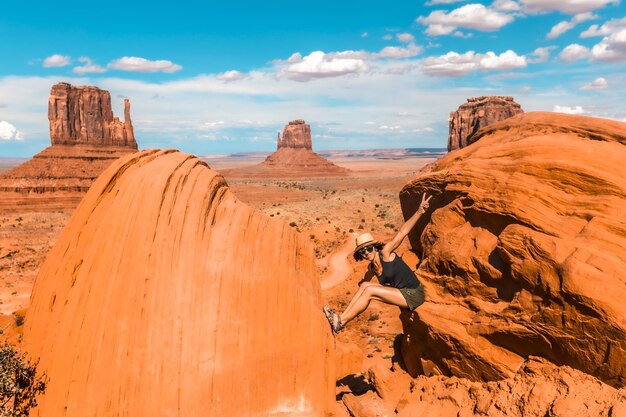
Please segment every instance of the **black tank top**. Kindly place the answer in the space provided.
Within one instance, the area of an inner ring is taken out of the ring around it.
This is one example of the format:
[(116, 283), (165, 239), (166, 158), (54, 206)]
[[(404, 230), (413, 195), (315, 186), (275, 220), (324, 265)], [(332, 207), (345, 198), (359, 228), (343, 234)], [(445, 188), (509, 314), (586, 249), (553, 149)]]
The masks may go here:
[(385, 262), (379, 252), (378, 253), (382, 266), (382, 272), (378, 279), (382, 285), (391, 286), (399, 289), (408, 288), (413, 288), (411, 289), (419, 288), (421, 284), (409, 266), (403, 261), (401, 257), (396, 254), (393, 260), (389, 262)]

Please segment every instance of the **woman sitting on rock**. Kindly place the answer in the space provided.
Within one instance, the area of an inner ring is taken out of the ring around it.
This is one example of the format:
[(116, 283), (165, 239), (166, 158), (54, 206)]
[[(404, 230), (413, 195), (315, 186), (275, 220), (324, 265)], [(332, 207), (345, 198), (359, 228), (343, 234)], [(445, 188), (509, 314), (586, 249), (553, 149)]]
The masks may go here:
[[(403, 225), (393, 239), (385, 244), (372, 238), (370, 233), (361, 234), (356, 239), (356, 248), (353, 255), (357, 261), (364, 260), (369, 260), (368, 270), (359, 289), (343, 313), (337, 315), (331, 308), (324, 306), (323, 310), (332, 327), (333, 332), (337, 333), (343, 330), (345, 325), (366, 310), (371, 300), (375, 300), (412, 310), (424, 303), (424, 291), (423, 287), (409, 266), (394, 252), (427, 209), (431, 198), (424, 194), (418, 209)], [(369, 282), (374, 275), (378, 278), (379, 284)]]

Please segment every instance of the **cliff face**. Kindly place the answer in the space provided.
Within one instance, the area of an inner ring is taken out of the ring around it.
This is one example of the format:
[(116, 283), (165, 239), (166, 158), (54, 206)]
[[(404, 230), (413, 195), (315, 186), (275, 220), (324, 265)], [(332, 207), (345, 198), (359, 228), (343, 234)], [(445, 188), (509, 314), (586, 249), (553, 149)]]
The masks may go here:
[(402, 355), (414, 375), (423, 371), (466, 377), (475, 380), (495, 380), (512, 376), (524, 360), (532, 355), (545, 358), (558, 365), (567, 365), (599, 378), (617, 388), (626, 384), (626, 254), (626, 170), (626, 123), (586, 117), (543, 113), (527, 113), (487, 126), (473, 135), (475, 144), (445, 157), (405, 186), (399, 195), (406, 218), (415, 211), (423, 191), (434, 195), (428, 217), (420, 221), (410, 236), (412, 246), (422, 258), (416, 273), (426, 284), (428, 302), (411, 314), (402, 315), (406, 335)]
[(462, 148), (470, 144), (472, 135), (481, 128), (524, 112), (520, 105), (514, 101), (513, 97), (501, 96), (482, 96), (478, 97), (469, 98), (466, 103), (460, 106), (457, 111), (450, 113), (449, 126), (448, 151), (450, 151)]
[(291, 121), (284, 127), (283, 132), (282, 139), (278, 135), (277, 142), (277, 150), (284, 148), (294, 148), (296, 149), (301, 148), (309, 150), (312, 150), (311, 131), (310, 125), (306, 124), (304, 120), (298, 118), (297, 120)]
[(36, 280), (24, 336), (27, 351), (40, 359), (40, 367), (51, 380), (33, 416), (197, 416), (204, 415), (271, 416), (280, 415), (325, 416), (334, 402), (334, 373), (332, 367), (332, 337), (321, 309), (321, 298), (311, 245), (282, 221), (264, 216), (235, 199), (221, 176), (194, 157), (179, 152), (148, 150), (127, 156), (112, 164), (93, 184), (47, 257)]
[(52, 145), (59, 144), (69, 145), (82, 144), (87, 145), (120, 146), (137, 149), (133, 128), (130, 116), (130, 102), (126, 98), (124, 102), (124, 123), (112, 114), (110, 92), (92, 86), (74, 87), (67, 83), (59, 83), (52, 87), (49, 99), (48, 114), (50, 125), (50, 135)]

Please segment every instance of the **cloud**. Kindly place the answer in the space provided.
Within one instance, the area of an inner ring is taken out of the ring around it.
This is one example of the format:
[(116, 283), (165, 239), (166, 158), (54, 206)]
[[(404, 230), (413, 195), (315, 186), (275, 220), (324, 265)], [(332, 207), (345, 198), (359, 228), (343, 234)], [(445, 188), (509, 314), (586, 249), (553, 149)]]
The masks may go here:
[(619, 0), (520, 0), (524, 7), (524, 10), (530, 13), (540, 13), (556, 11), (572, 15), (588, 12), (605, 7), (611, 4), (619, 4)]
[(183, 67), (168, 60), (157, 60), (153, 61), (138, 57), (132, 57), (124, 56), (124, 57), (111, 61), (108, 65), (109, 68), (117, 70), (136, 72), (159, 72), (172, 73), (181, 70)]
[(69, 65), (71, 62), (71, 58), (68, 56), (66, 56), (58, 54), (54, 54), (44, 59), (43, 64), (44, 67), (61, 67)]
[(566, 106), (555, 105), (553, 109), (553, 112), (563, 113), (570, 114), (583, 114), (587, 112), (581, 107), (583, 106), (576, 106), (572, 107)]
[(412, 43), (415, 41), (415, 37), (412, 34), (408, 33), (399, 33), (397, 34), (396, 35), (397, 40), (404, 43)]
[(380, 128), (378, 129), (385, 130), (389, 130), (393, 131), (401, 129), (401, 126), (395, 125), (390, 126), (388, 125), (382, 125), (378, 127)]
[(407, 58), (417, 56), (421, 51), (420, 47), (412, 43), (411, 43), (405, 47), (388, 46), (388, 47), (383, 48), (379, 53), (371, 55), (374, 59), (379, 58)]
[(369, 36), (368, 32), (362, 32), (361, 35), (362, 38), (367, 38)]
[(589, 48), (578, 44), (571, 44), (566, 47), (563, 50), (559, 55), (559, 58), (563, 61), (567, 63), (572, 63), (576, 61), (590, 57), (591, 55)]
[(473, 51), (469, 51), (463, 54), (460, 54), (453, 51), (438, 57), (431, 57), (427, 58), (422, 61), (422, 70), (427, 75), (433, 76), (456, 77), (463, 76), (469, 73), (477, 71), (504, 70), (509, 70), (517, 68), (522, 68), (527, 66), (527, 61), (526, 57), (517, 55), (513, 50), (509, 50), (499, 55), (490, 51), (485, 54), (478, 54)]
[(536, 49), (530, 54), (530, 58), (528, 58), (528, 63), (540, 63), (545, 62), (549, 59), (551, 52), (557, 47), (552, 46), (548, 47), (541, 47)]
[(585, 21), (595, 19), (599, 17), (590, 12), (577, 14), (569, 21), (562, 21), (552, 27), (551, 31), (545, 36), (549, 39), (554, 39), (573, 28), (577, 25)]
[(231, 71), (226, 71), (217, 75), (216, 78), (225, 82), (230, 82), (244, 79), (245, 75), (239, 71), (235, 70), (229, 70)]
[(21, 132), (13, 125), (6, 121), (0, 121), (0, 140), (7, 141), (15, 140), (19, 141), (23, 140), (23, 136)]
[(106, 69), (98, 65), (94, 64), (90, 58), (86, 57), (81, 57), (77, 60), (85, 64), (82, 66), (77, 66), (73, 68), (73, 72), (82, 75), (90, 73), (103, 73), (107, 71)]
[(431, 0), (427, 2), (424, 4), (427, 6), (437, 5), (440, 4), (450, 4), (460, 2), (465, 0)]
[(388, 35), (384, 35), (382, 39), (388, 41), (393, 39), (393, 36), (390, 34), (386, 34)]
[(593, 81), (587, 84), (584, 85), (579, 89), (585, 91), (600, 90), (605, 89), (608, 87), (608, 83), (606, 79), (602, 77), (598, 77)]
[(516, 12), (521, 10), (521, 7), (518, 2), (511, 0), (497, 0), (492, 3), (491, 8), (498, 11), (505, 12)]
[(593, 46), (591, 50), (591, 57), (593, 61), (603, 61), (614, 62), (626, 60), (626, 27), (623, 27), (610, 34), (609, 36), (603, 38), (601, 42)]
[(297, 81), (308, 81), (319, 78), (334, 77), (363, 72), (368, 70), (369, 66), (364, 59), (352, 58), (348, 52), (343, 56), (339, 53), (326, 54), (321, 51), (315, 51), (302, 58), (299, 53), (291, 56), (288, 61), (288, 65), (281, 69), (278, 76), (291, 79)]
[(433, 36), (447, 35), (454, 32), (458, 28), (471, 29), (490, 32), (495, 31), (506, 25), (514, 20), (512, 16), (507, 14), (501, 13), (493, 9), (488, 8), (481, 4), (468, 4), (448, 12), (442, 11), (434, 11), (427, 17), (419, 17), (415, 20), (427, 26), (426, 34)]
[(585, 31), (581, 33), (580, 37), (585, 38), (601, 36), (607, 36), (621, 29), (626, 27), (626, 17), (621, 19), (612, 19), (600, 26), (596, 24), (592, 25)]

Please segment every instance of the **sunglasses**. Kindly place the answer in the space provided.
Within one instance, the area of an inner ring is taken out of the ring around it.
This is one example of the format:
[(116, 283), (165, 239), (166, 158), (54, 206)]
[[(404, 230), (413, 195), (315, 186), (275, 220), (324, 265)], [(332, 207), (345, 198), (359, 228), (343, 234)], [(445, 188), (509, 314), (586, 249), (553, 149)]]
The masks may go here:
[(365, 247), (360, 249), (360, 250), (356, 252), (361, 256), (365, 255), (367, 253), (371, 252), (376, 248), (372, 245)]

